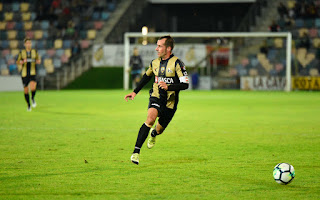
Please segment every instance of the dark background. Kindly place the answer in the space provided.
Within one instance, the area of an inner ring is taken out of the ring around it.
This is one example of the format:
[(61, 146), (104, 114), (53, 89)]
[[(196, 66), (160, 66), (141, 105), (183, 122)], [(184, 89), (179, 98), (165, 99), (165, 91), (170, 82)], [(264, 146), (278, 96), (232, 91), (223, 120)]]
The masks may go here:
[[(247, 13), (251, 3), (231, 3), (209, 4), (151, 4), (150, 2), (144, 11), (142, 16), (138, 19), (138, 23), (140, 26), (135, 25), (135, 27), (141, 27), (145, 25), (157, 32), (161, 32), (165, 31), (170, 32), (229, 32), (236, 31), (241, 21)], [(142, 31), (132, 27), (132, 31), (137, 32)]]

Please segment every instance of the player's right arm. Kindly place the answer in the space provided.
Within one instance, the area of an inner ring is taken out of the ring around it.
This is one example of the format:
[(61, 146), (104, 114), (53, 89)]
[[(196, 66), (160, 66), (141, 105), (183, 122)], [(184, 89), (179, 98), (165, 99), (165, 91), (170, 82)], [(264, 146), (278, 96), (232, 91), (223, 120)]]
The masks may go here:
[(150, 81), (151, 77), (152, 76), (147, 76), (146, 73), (145, 73), (135, 89), (134, 90), (134, 91), (129, 94), (125, 96), (125, 100), (128, 101), (128, 99), (130, 100), (134, 100), (134, 98), (139, 91)]
[(152, 66), (152, 62), (151, 62), (148, 68), (148, 69), (143, 76), (140, 81), (137, 85), (138, 86), (134, 89), (133, 93), (134, 91), (137, 95), (138, 93), (151, 79), (154, 74), (153, 73)]
[(153, 74), (152, 67), (152, 62), (149, 66), (148, 70), (146, 72), (143, 76), (142, 78), (135, 89), (134, 90), (134, 91), (129, 94), (126, 95), (124, 99), (125, 99), (127, 102), (129, 98), (129, 100), (134, 100), (134, 99), (137, 94), (151, 79)]
[(136, 95), (136, 93), (134, 92), (129, 93), (131, 94), (127, 94), (124, 98), (128, 103), (128, 98), (130, 100), (134, 100), (134, 99)]

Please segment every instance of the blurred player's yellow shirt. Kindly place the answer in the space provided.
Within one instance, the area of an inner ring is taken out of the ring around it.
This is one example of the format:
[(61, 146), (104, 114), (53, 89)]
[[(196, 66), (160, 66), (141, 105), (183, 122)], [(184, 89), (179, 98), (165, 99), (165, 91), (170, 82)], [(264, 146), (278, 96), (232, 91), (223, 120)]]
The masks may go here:
[(28, 75), (36, 75), (36, 60), (40, 59), (38, 54), (36, 50), (35, 49), (31, 49), (30, 53), (28, 55), (28, 52), (24, 49), (20, 51), (17, 60), (18, 62), (22, 60), (25, 61), (22, 65), (22, 70), (21, 75), (22, 77), (26, 77)]

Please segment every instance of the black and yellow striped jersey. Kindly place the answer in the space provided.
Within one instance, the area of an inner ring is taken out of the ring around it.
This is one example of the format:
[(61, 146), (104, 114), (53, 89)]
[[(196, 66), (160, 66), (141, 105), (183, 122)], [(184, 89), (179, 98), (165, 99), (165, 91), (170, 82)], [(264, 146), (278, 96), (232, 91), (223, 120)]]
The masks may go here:
[(188, 74), (185, 67), (184, 63), (177, 57), (172, 54), (167, 60), (163, 60), (160, 58), (154, 59), (150, 64), (145, 74), (135, 90), (133, 92), (138, 93), (142, 88), (151, 78), (151, 77), (155, 76), (155, 80), (152, 88), (150, 91), (150, 96), (152, 97), (161, 98), (161, 89), (159, 89), (158, 83), (161, 81), (165, 82), (168, 86), (168, 90), (167, 90), (165, 95), (166, 101), (166, 107), (172, 109), (176, 109), (178, 103), (179, 97), (179, 91), (182, 90), (187, 89), (189, 83), (188, 78)]
[(22, 65), (22, 67), (21, 76), (24, 77), (32, 75), (36, 75), (36, 60), (40, 59), (38, 54), (37, 50), (33, 49), (32, 48), (30, 52), (26, 51), (26, 49), (24, 49), (20, 51), (17, 59), (17, 62), (24, 61), (24, 62)]

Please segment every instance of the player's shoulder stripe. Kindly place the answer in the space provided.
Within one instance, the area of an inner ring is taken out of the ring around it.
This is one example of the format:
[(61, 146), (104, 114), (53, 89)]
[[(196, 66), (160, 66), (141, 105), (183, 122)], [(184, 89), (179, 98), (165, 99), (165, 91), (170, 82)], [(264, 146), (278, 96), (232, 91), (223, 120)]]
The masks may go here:
[(154, 64), (157, 59), (153, 59), (150, 63), (151, 68), (153, 66), (153, 62)]
[(179, 64), (180, 68), (181, 67), (186, 65), (178, 58), (177, 57), (176, 64)]
[(152, 64), (156, 62), (160, 62), (160, 58), (155, 58), (157, 59), (153, 59), (150, 64), (152, 65)]

